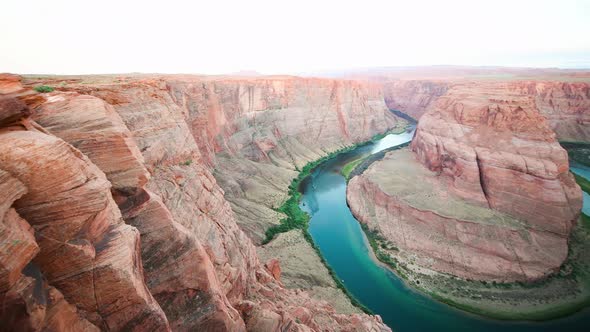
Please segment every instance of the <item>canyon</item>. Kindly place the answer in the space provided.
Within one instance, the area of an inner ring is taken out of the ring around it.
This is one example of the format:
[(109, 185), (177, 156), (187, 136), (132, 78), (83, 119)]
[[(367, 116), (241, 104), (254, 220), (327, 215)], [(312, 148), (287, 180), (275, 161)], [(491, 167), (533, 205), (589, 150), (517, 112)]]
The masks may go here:
[[(83, 79), (44, 78), (42, 83), (57, 86), (57, 91), (40, 94), (29, 88), (38, 81), (25, 81), (25, 87), (18, 76), (4, 74), (1, 78), (2, 99), (0, 168), (4, 186), (2, 202), (2, 326), (32, 330), (225, 330), (229, 331), (320, 330), (352, 330), (389, 331), (378, 316), (369, 316), (354, 307), (345, 314), (338, 313), (328, 302), (299, 288), (284, 288), (279, 260), (271, 259), (264, 263), (259, 260), (254, 243), (259, 243), (265, 227), (278, 221), (281, 216), (272, 210), (286, 195), (288, 185), (301, 166), (334, 150), (365, 140), (400, 124), (386, 108), (378, 88), (358, 82), (284, 77), (257, 79), (218, 79), (194, 77), (135, 77), (122, 80), (100, 76)], [(348, 303), (348, 298), (329, 281), (322, 292)]]
[(532, 73), (526, 75), (519, 73), (512, 77), (504, 78), (505, 72), (491, 72), (477, 73), (469, 72), (459, 76), (444, 72), (436, 75), (429, 72), (429, 75), (417, 73), (415, 77), (399, 77), (395, 74), (388, 78), (369, 76), (364, 79), (382, 85), (385, 100), (389, 108), (404, 112), (419, 120), (428, 109), (436, 107), (435, 103), (452, 89), (462, 89), (463, 86), (471, 84), (481, 91), (487, 86), (502, 85), (502, 92), (495, 96), (502, 98), (504, 92), (508, 95), (519, 95), (528, 99), (546, 120), (549, 126), (556, 134), (558, 140), (563, 142), (572, 141), (586, 142), (590, 140), (590, 116), (588, 112), (590, 105), (590, 86), (584, 76), (554, 76), (548, 73), (541, 77)]
[[(355, 218), (382, 237), (379, 242), (384, 249), (383, 253), (424, 290), (456, 303), (473, 305), (472, 294), (447, 296), (432, 279), (444, 280), (445, 284), (461, 284), (464, 289), (475, 289), (479, 297), (487, 283), (536, 282), (561, 272), (570, 251), (572, 229), (577, 226), (582, 204), (582, 193), (569, 170), (568, 154), (557, 141), (587, 141), (588, 83), (512, 81), (478, 81), (461, 80), (445, 84), (445, 89), (414, 81), (391, 85), (389, 95), (406, 100), (420, 118), (414, 138), (409, 148), (388, 152), (381, 159), (361, 165), (364, 171), (350, 180), (347, 190), (347, 199)], [(529, 305), (530, 296), (522, 296), (521, 301), (512, 296), (513, 310), (519, 310), (518, 304)], [(550, 296), (540, 287), (537, 300)], [(505, 293), (492, 291), (501, 300)], [(419, 99), (405, 99), (408, 94)], [(464, 281), (455, 282), (456, 276)], [(427, 91), (428, 98), (421, 97)], [(496, 301), (495, 306), (504, 306)]]
[[(245, 77), (172, 75), (20, 76), (5, 74), (0, 75), (0, 298), (4, 305), (0, 320), (7, 330), (84, 331), (104, 330), (321, 331), (390, 331), (378, 315), (363, 313), (338, 286), (316, 250), (298, 229), (279, 234), (266, 244), (266, 231), (286, 217), (278, 209), (288, 197), (290, 183), (308, 163), (386, 132), (406, 128), (407, 122), (389, 111), (398, 110), (420, 120), (411, 149), (389, 153), (348, 183), (348, 201), (358, 220), (377, 230), (398, 247), (396, 257), (411, 267), (473, 279), (502, 282), (539, 280), (559, 270), (568, 254), (568, 239), (578, 217), (582, 201), (581, 192), (568, 171), (568, 157), (557, 141), (590, 142), (590, 85), (585, 81), (532, 78), (509, 80), (427, 74), (364, 74), (350, 79), (279, 76)], [(41, 94), (32, 88), (43, 84), (55, 89)]]

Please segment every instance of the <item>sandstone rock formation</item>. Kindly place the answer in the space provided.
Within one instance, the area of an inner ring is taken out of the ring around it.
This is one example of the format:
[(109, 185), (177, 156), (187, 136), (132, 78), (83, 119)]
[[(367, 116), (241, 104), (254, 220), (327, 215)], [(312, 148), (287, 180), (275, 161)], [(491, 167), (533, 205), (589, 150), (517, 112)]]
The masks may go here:
[[(82, 321), (84, 325), (108, 329), (168, 329), (168, 322), (162, 311), (145, 286), (143, 272), (137, 249), (139, 245), (139, 234), (135, 228), (125, 225), (110, 192), (110, 184), (102, 172), (84, 155), (62, 140), (50, 134), (26, 118), (1, 129), (2, 143), (0, 147), (0, 168), (20, 182), (26, 189), (26, 193), (12, 204), (22, 218), (18, 222), (32, 226), (39, 251), (28, 269), (33, 276), (34, 282), (42, 285), (44, 277), (53, 288), (38, 286), (45, 295), (34, 293), (33, 299), (26, 298), (25, 292), (33, 286), (33, 280), (28, 279), (28, 286), (22, 283), (16, 293), (24, 302), (37, 301), (42, 308), (46, 307), (45, 317), (41, 316), (28, 320), (46, 320), (45, 324), (67, 324), (67, 322), (52, 322), (52, 315), (59, 316), (63, 314), (52, 312), (54, 306), (64, 306), (70, 313), (70, 319), (66, 315), (62, 319)], [(75, 317), (76, 310), (62, 300), (60, 293), (79, 310), (81, 317)], [(20, 273), (22, 264), (11, 266), (16, 269), (13, 273)], [(8, 252), (11, 256), (16, 253), (11, 247)], [(10, 291), (4, 296), (16, 298)], [(8, 215), (7, 221), (16, 215), (12, 213)], [(18, 96), (3, 96), (19, 100)], [(92, 322), (88, 323), (82, 317)]]
[(184, 227), (176, 222), (170, 212), (162, 202), (160, 197), (144, 188), (150, 176), (144, 165), (144, 159), (123, 121), (110, 105), (98, 98), (74, 93), (61, 94), (55, 93), (35, 112), (35, 119), (49, 131), (67, 141), (84, 153), (105, 172), (112, 185), (113, 196), (117, 202), (127, 223), (137, 228), (141, 235), (142, 258), (146, 274), (147, 286), (164, 310), (174, 330), (195, 328), (210, 329), (237, 330), (243, 327), (236, 310), (232, 310), (213, 275), (213, 267), (198, 239)]
[(268, 260), (267, 266), (276, 271), (275, 265), (268, 263), (276, 261), (277, 257), (279, 262), (283, 262), (279, 267), (281, 280), (285, 287), (291, 289), (300, 289), (307, 290), (312, 298), (327, 300), (334, 309), (339, 313), (360, 313), (360, 310), (352, 305), (348, 298), (338, 289), (335, 282), (327, 269), (321, 262), (321, 258), (317, 255), (314, 249), (308, 243), (300, 230), (293, 230), (288, 232), (279, 234), (274, 240), (267, 244), (256, 249), (261, 260)]
[[(316, 255), (307, 242), (290, 244), (286, 235), (260, 250), (265, 263), (260, 262), (254, 244), (260, 243), (266, 230), (283, 216), (274, 210), (284, 201), (290, 182), (305, 163), (403, 124), (388, 111), (388, 106), (419, 116), (425, 112), (413, 147), (429, 170), (412, 160), (433, 188), (447, 186), (458, 200), (467, 200), (483, 217), (475, 222), (467, 216), (448, 216), (412, 208), (405, 196), (395, 201), (368, 177), (356, 177), (360, 190), (381, 198), (373, 211), (368, 200), (356, 213), (372, 213), (389, 218), (403, 210), (410, 217), (399, 222), (408, 225), (423, 220), (414, 231), (413, 248), (432, 269), (483, 279), (535, 279), (556, 268), (566, 253), (568, 233), (579, 202), (578, 191), (566, 174), (567, 160), (539, 113), (544, 115), (561, 140), (588, 140), (588, 87), (587, 83), (511, 82), (486, 86), (441, 78), (376, 82), (288, 77), (109, 76), (35, 79), (31, 82), (57, 86), (56, 91), (42, 95), (22, 86), (20, 76), (1, 74), (0, 81), (0, 299), (4, 304), (0, 317), (1, 327), (61, 331), (125, 330), (332, 331), (388, 331), (378, 316), (361, 315), (332, 283), (317, 256), (289, 265), (289, 250)], [(477, 249), (476, 259), (466, 259), (465, 247)], [(497, 238), (510, 238), (509, 246), (497, 247)], [(506, 185), (502, 178), (518, 182), (518, 189)], [(423, 238), (434, 230), (438, 236)], [(547, 195), (538, 197), (541, 186)], [(400, 236), (392, 227), (390, 236)], [(313, 298), (301, 287), (314, 292)]]
[(168, 88), (176, 103), (188, 110), (188, 120), (205, 162), (211, 161), (213, 153), (218, 155), (215, 165), (217, 178), (234, 210), (239, 211), (238, 220), (240, 225), (256, 243), (263, 239), (265, 230), (277, 221), (273, 209), (278, 207), (285, 198), (285, 190), (298, 169), (331, 151), (365, 140), (394, 126), (396, 121), (383, 102), (383, 98), (377, 86), (350, 81), (342, 81), (322, 79), (304, 79), (292, 77), (280, 77), (271, 79), (261, 78), (252, 80), (232, 79), (199, 82), (173, 81), (168, 83)]
[(558, 140), (563, 141), (577, 141), (590, 142), (590, 84), (585, 82), (526, 82), (519, 84), (513, 84), (513, 89), (521, 93), (525, 93), (534, 97), (536, 107), (547, 120), (549, 125), (556, 133)]
[(550, 81), (541, 79), (537, 80), (496, 81), (498, 82), (463, 78), (459, 77), (448, 78), (427, 79), (423, 78), (387, 80), (381, 83), (385, 100), (389, 108), (404, 112), (418, 120), (430, 108), (434, 106), (439, 97), (444, 96), (452, 87), (470, 84), (481, 86), (483, 90), (486, 86), (495, 85), (503, 85), (507, 94), (516, 94), (530, 97), (536, 108), (548, 121), (548, 125), (557, 135), (558, 141), (581, 141), (586, 142), (590, 141), (590, 82), (572, 82), (562, 81), (558, 78)]
[(384, 100), (389, 108), (394, 110), (398, 110), (407, 114), (417, 120), (425, 113), (429, 106), (435, 102), (440, 96), (444, 95), (452, 84), (451, 82), (438, 80), (396, 80), (383, 83)]
[[(164, 158), (174, 155), (176, 159), (170, 162), (181, 163), (192, 162), (215, 168), (216, 177), (237, 216), (240, 227), (258, 244), (263, 238), (265, 229), (276, 223), (279, 218), (272, 208), (278, 207), (285, 198), (287, 186), (305, 164), (340, 148), (366, 140), (400, 123), (387, 109), (379, 86), (374, 84), (324, 79), (308, 79), (293, 77), (249, 78), (218, 78), (173, 76), (164, 78), (126, 84), (106, 84), (98, 86), (80, 85), (67, 87), (72, 90), (98, 97), (113, 105), (136, 137), (146, 140), (146, 146), (137, 143), (150, 165), (150, 158)], [(157, 129), (144, 127), (140, 133), (133, 129), (153, 117), (160, 118)], [(164, 138), (184, 143), (170, 146)], [(160, 133), (163, 137), (156, 137), (153, 133)], [(198, 151), (193, 152), (195, 145)]]
[[(382, 103), (374, 107), (376, 90), (366, 89), (353, 82), (321, 81), (326, 87), (318, 96), (312, 97), (319, 83), (292, 78), (264, 79), (258, 82), (175, 77), (101, 81), (82, 85), (70, 80), (61, 90), (42, 95), (21, 87), (18, 77), (7, 75), (0, 79), (2, 94), (0, 118), (0, 176), (10, 190), (3, 190), (0, 211), (2, 218), (0, 257), (0, 296), (11, 308), (0, 313), (2, 327), (30, 326), (30, 330), (196, 330), (259, 331), (356, 330), (389, 331), (378, 316), (338, 314), (327, 302), (311, 298), (304, 291), (284, 289), (280, 280), (280, 261), (259, 262), (252, 240), (239, 228), (234, 212), (212, 173), (214, 164), (221, 170), (224, 160), (241, 160), (231, 165), (238, 171), (253, 166), (259, 177), (280, 168), (283, 180), (274, 185), (283, 197), (296, 166), (344, 145), (365, 139), (396, 123)], [(306, 154), (294, 157), (275, 147), (299, 142)], [(285, 121), (300, 121), (291, 133)], [(234, 174), (237, 184), (248, 177), (244, 174)], [(276, 98), (285, 110), (272, 109)], [(43, 288), (42, 297), (34, 292)]]
[(411, 148), (413, 154), (406, 151), (389, 153), (383, 160), (374, 164), (361, 176), (351, 179), (348, 190), (348, 199), (354, 214), (362, 221), (379, 230), (401, 250), (401, 255), (418, 266), (471, 279), (508, 281), (521, 280), (536, 280), (556, 271), (567, 256), (567, 238), (579, 215), (582, 202), (580, 190), (569, 172), (567, 153), (560, 147), (553, 132), (537, 107), (535, 94), (518, 90), (513, 83), (479, 83), (456, 84), (421, 117)]
[(412, 147), (421, 162), (431, 170), (440, 172), (452, 179), (451, 188), (458, 196), (488, 206), (493, 209), (504, 212), (558, 234), (567, 235), (578, 214), (580, 202), (579, 190), (570, 174), (567, 153), (558, 144), (555, 135), (549, 127), (530, 96), (509, 93), (509, 86), (494, 83), (489, 85), (469, 84), (456, 88), (438, 100), (436, 105), (418, 127)]

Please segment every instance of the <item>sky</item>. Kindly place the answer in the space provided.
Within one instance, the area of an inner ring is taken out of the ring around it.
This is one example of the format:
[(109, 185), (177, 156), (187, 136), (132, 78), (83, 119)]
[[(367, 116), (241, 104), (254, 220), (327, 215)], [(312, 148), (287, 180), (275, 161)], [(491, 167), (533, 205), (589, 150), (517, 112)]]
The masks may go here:
[(168, 0), (151, 1), (109, 0), (91, 1), (75, 0), (3, 0), (0, 11), (0, 71), (24, 74), (161, 73), (221, 74), (248, 70), (268, 74), (292, 74), (369, 67), (433, 65), (483, 65), (537, 67), (590, 68), (590, 1), (557, 0), (431, 1), (383, 1), (371, 0), (349, 1), (308, 0), (286, 1), (244, 0), (240, 1), (220, 0), (194, 1)]

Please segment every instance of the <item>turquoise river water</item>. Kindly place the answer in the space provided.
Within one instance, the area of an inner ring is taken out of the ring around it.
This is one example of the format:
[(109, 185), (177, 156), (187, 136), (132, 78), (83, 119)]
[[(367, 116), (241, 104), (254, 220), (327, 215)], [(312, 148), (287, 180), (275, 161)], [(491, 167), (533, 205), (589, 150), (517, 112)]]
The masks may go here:
[[(437, 301), (407, 286), (404, 281), (372, 258), (370, 245), (358, 223), (351, 213), (346, 202), (346, 182), (340, 171), (345, 164), (360, 157), (369, 155), (384, 149), (410, 141), (413, 135), (412, 131), (397, 135), (389, 135), (380, 140), (339, 155), (319, 165), (301, 185), (300, 189), (303, 194), (300, 206), (311, 215), (309, 231), (324, 257), (354, 297), (371, 310), (382, 317), (385, 323), (397, 332), (416, 331), (590, 331), (590, 310), (586, 309), (565, 318), (541, 322), (515, 321), (503, 321), (490, 319), (462, 311)], [(584, 202), (585, 210), (589, 204), (586, 194)]]

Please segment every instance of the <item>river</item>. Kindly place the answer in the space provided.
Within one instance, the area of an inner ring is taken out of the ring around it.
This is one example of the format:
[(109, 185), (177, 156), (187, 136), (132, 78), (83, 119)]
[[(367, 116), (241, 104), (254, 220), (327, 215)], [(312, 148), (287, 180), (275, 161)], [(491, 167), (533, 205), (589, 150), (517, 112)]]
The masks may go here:
[[(326, 161), (314, 169), (308, 178), (303, 181), (300, 189), (303, 195), (300, 207), (311, 215), (309, 231), (321, 253), (348, 290), (364, 305), (383, 318), (384, 322), (396, 332), (420, 331), (588, 331), (590, 324), (590, 310), (587, 309), (562, 319), (540, 322), (514, 321), (502, 321), (490, 319), (465, 312), (437, 301), (407, 286), (403, 280), (374, 260), (370, 246), (358, 222), (351, 213), (346, 202), (346, 181), (340, 173), (342, 167), (349, 162), (361, 157), (410, 141), (413, 135), (412, 131), (397, 135), (388, 135), (378, 141), (365, 145)], [(583, 206), (588, 207), (587, 194)]]

